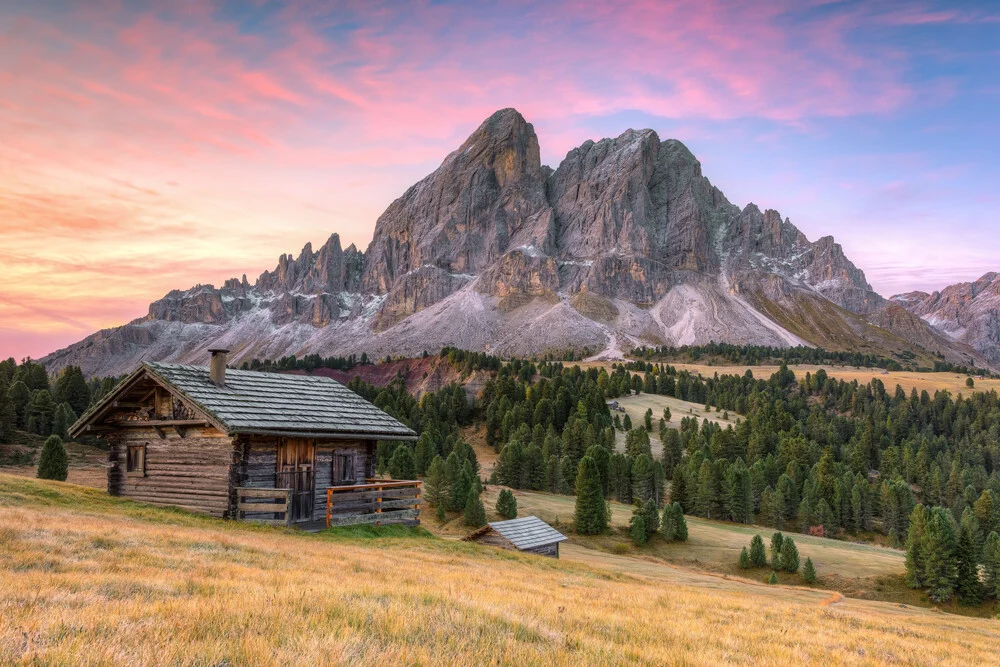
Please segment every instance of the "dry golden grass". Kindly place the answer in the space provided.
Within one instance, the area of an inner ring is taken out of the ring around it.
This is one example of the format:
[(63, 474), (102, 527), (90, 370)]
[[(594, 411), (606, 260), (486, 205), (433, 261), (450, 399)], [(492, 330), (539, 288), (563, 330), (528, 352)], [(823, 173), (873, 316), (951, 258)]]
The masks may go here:
[(995, 623), (877, 605), (855, 610), (843, 604), (823, 605), (829, 594), (782, 594), (786, 589), (745, 584), (742, 589), (670, 585), (657, 578), (619, 575), (604, 570), (416, 535), (380, 539), (310, 535), (222, 522), (111, 499), (96, 490), (0, 475), (0, 664), (428, 664), (579, 665), (583, 664), (852, 663), (968, 664), (996, 662), (1000, 627)]

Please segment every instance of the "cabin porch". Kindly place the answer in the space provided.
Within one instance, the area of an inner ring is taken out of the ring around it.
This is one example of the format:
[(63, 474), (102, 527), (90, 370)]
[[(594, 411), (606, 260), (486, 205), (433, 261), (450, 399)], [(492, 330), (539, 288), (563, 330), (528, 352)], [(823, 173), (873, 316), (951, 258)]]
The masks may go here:
[(290, 526), (309, 531), (316, 531), (331, 527), (357, 525), (419, 524), (421, 482), (414, 480), (368, 479), (363, 483), (343, 484), (317, 489), (325, 500), (321, 507), (319, 502), (306, 514), (296, 510), (296, 494), (293, 488), (240, 487), (236, 489), (237, 501), (236, 520)]

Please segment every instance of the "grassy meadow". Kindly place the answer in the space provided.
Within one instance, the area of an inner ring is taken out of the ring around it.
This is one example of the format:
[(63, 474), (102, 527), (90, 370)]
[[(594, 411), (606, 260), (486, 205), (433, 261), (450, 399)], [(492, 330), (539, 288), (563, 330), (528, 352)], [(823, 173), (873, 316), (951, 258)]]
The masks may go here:
[(525, 556), (433, 537), (424, 530), (394, 530), (374, 541), (369, 530), (313, 535), (280, 529), (239, 525), (112, 498), (95, 489), (0, 474), (0, 664), (482, 664), (515, 665), (789, 663), (870, 664), (965, 664), (995, 661), (1000, 629), (994, 621), (964, 618), (879, 603), (854, 603), (822, 591), (770, 586), (718, 578), (716, 587), (614, 571), (608, 567)]

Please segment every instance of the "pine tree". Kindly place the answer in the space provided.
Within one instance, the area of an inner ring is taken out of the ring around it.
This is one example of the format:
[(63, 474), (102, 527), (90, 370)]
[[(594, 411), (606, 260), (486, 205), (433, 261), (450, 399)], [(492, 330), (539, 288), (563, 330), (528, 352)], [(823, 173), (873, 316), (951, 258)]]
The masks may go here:
[(978, 543), (978, 523), (972, 513), (971, 509), (967, 507), (960, 526), (956, 554), (956, 564), (957, 572), (956, 591), (963, 604), (976, 605), (982, 602), (983, 595), (982, 586), (980, 582), (978, 566), (980, 554)]
[(778, 579), (775, 571), (772, 571), (767, 581), (768, 585), (773, 585), (778, 584)]
[(424, 496), (430, 505), (446, 509), (451, 496), (451, 490), (448, 481), (446, 469), (444, 461), (440, 456), (435, 456), (429, 467), (423, 484), (424, 490)]
[(25, 383), (19, 380), (15, 380), (9, 387), (7, 393), (8, 402), (14, 413), (14, 420), (17, 428), (26, 430), (28, 422), (30, 410), (29, 409), (32, 397), (31, 391)]
[(658, 509), (654, 501), (650, 498), (643, 506), (643, 514), (648, 538), (659, 530), (660, 526), (660, 518)]
[(407, 444), (401, 444), (396, 448), (391, 457), (388, 466), (389, 477), (395, 480), (411, 480), (416, 478), (416, 465), (411, 447)]
[(499, 494), (496, 504), (496, 512), (502, 517), (509, 520), (517, 517), (517, 502), (515, 497), (511, 491), (507, 489), (502, 489)]
[(815, 583), (817, 579), (817, 575), (811, 558), (807, 557), (803, 569), (803, 579), (807, 584), (811, 584)]
[(928, 514), (925, 527), (923, 541), (924, 573), (921, 579), (928, 590), (929, 596), (934, 602), (944, 602), (951, 598), (954, 592), (958, 577), (957, 564), (957, 541), (954, 520), (949, 510), (941, 507), (932, 507)]
[(673, 506), (675, 529), (675, 541), (686, 542), (688, 539), (688, 527), (680, 503), (674, 503)]
[(790, 573), (794, 573), (798, 571), (800, 564), (798, 551), (794, 542), (791, 538), (787, 538), (782, 542), (781, 549), (781, 569)]
[(80, 367), (71, 365), (64, 367), (56, 381), (52, 393), (56, 403), (68, 403), (76, 415), (82, 414), (89, 407), (91, 400), (91, 392)]
[(484, 526), (486, 523), (485, 509), (481, 497), (473, 493), (469, 493), (467, 499), (463, 512), (464, 524), (470, 527), (477, 528)]
[(632, 494), (633, 501), (645, 503), (648, 500), (655, 500), (655, 486), (653, 462), (649, 456), (645, 454), (639, 454), (633, 461), (631, 470)]
[(767, 556), (765, 546), (763, 541), (759, 534), (755, 534), (751, 540), (749, 553), (751, 565), (755, 568), (767, 567)]
[(751, 568), (751, 564), (749, 554), (745, 545), (741, 550), (739, 557), (738, 564), (740, 568), (745, 570)]
[(56, 434), (47, 438), (44, 444), (40, 455), (37, 473), (37, 478), (63, 481), (67, 480), (68, 470), (68, 461), (66, 451), (62, 441)]
[(55, 405), (52, 399), (51, 393), (46, 389), (39, 389), (33, 394), (29, 407), (28, 426), (28, 430), (39, 435), (47, 436), (51, 434), (53, 417), (55, 410)]
[(77, 416), (69, 403), (63, 402), (58, 405), (54, 414), (52, 430), (53, 434), (57, 435), (65, 441), (69, 439), (68, 429), (75, 423)]
[(606, 530), (608, 523), (608, 510), (601, 487), (600, 475), (596, 463), (593, 458), (584, 456), (580, 461), (576, 477), (575, 528), (579, 534), (599, 534)]
[(661, 526), (660, 530), (665, 540), (669, 542), (676, 540), (677, 531), (677, 527), (675, 518), (673, 505), (667, 504), (664, 508), (662, 513)]
[(463, 462), (456, 452), (452, 451), (448, 456), (445, 462), (445, 472), (450, 495), (447, 508), (451, 511), (459, 512), (464, 510), (472, 483), (472, 479), (467, 476)]
[(779, 532), (775, 532), (772, 536), (770, 543), (771, 563), (772, 568), (776, 570), (782, 569), (781, 565), (782, 563), (781, 553), (784, 542), (784, 536)]
[(644, 545), (647, 541), (647, 531), (644, 517), (641, 509), (636, 508), (636, 512), (632, 516), (630, 524), (630, 534), (633, 544), (639, 546)]
[(1000, 598), (1000, 534), (993, 530), (987, 537), (984, 545), (982, 558), (983, 568), (983, 582), (987, 595), (994, 598)]
[(906, 582), (909, 587), (914, 589), (923, 587), (923, 575), (925, 564), (923, 553), (923, 544), (926, 520), (927, 515), (926, 510), (922, 504), (917, 504), (911, 514), (906, 549)]

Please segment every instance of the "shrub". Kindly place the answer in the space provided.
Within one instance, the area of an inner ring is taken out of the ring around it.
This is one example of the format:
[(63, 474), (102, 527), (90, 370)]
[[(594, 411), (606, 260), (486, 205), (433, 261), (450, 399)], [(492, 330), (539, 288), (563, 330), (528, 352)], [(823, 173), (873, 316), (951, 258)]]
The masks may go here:
[(518, 512), (516, 499), (512, 492), (508, 489), (502, 489), (499, 494), (496, 504), (496, 510), (499, 515), (506, 519), (513, 519), (517, 517)]
[(772, 571), (767, 581), (768, 584), (773, 585), (778, 583), (778, 579), (775, 571)]
[(48, 437), (44, 443), (39, 460), (37, 478), (63, 481), (67, 480), (68, 473), (68, 461), (66, 451), (61, 438), (57, 434)]
[(740, 552), (738, 564), (740, 568), (746, 570), (751, 568), (751, 564), (749, 554), (745, 545)]

